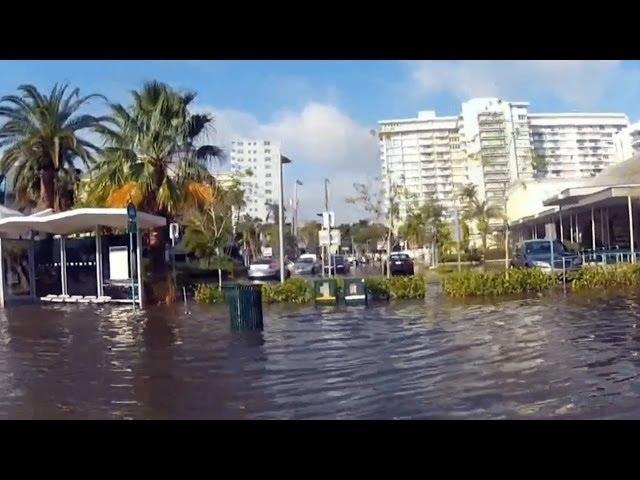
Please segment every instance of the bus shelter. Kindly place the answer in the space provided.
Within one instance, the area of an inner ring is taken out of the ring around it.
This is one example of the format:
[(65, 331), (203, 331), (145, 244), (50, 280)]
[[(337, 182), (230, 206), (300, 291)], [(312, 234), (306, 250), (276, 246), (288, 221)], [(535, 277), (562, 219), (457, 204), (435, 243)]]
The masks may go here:
[(104, 289), (113, 289), (119, 286), (130, 286), (135, 300), (140, 307), (144, 307), (144, 294), (142, 278), (142, 231), (149, 229), (166, 226), (166, 218), (142, 212), (137, 212), (135, 242), (130, 246), (128, 235), (103, 235), (104, 228), (123, 232), (128, 227), (128, 217), (126, 208), (82, 208), (56, 213), (49, 210), (26, 216), (20, 214), (3, 216), (0, 211), (0, 306), (21, 301), (35, 301), (40, 298), (57, 296), (62, 299), (90, 297), (95, 298), (106, 298)]

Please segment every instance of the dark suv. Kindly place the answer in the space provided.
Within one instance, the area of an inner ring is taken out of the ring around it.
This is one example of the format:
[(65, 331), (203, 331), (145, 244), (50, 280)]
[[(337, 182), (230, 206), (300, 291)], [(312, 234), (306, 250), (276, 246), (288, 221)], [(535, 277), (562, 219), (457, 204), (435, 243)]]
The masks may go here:
[(551, 271), (552, 255), (552, 251), (551, 247), (553, 244), (553, 268), (559, 270), (563, 270), (563, 261), (565, 270), (576, 270), (582, 267), (582, 259), (566, 249), (563, 243), (557, 240), (539, 240), (528, 240), (519, 245), (516, 249), (511, 261), (511, 267), (530, 268), (539, 268), (545, 271)]
[(389, 263), (391, 275), (414, 275), (414, 264), (412, 260), (408, 254), (402, 253), (392, 253), (389, 260)]

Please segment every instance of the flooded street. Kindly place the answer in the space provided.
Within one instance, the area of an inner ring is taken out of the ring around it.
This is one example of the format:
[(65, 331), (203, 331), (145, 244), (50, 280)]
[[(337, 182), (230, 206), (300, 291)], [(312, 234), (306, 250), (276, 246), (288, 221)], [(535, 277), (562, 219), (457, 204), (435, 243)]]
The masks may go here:
[(265, 307), (265, 331), (257, 333), (231, 333), (225, 308), (190, 305), (192, 313), (186, 316), (182, 308), (154, 308), (135, 313), (123, 306), (50, 305), (14, 307), (0, 312), (0, 419), (381, 419), (640, 418), (640, 331), (638, 327), (640, 295), (553, 295), (538, 298), (464, 303), (432, 295), (424, 301), (378, 304), (368, 308), (347, 308), (316, 310), (312, 307)]

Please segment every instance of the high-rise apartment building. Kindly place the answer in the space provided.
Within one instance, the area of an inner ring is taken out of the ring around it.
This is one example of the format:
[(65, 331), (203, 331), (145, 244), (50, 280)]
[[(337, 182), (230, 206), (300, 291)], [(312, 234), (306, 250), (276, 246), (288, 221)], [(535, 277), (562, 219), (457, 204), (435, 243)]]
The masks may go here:
[(241, 175), (240, 178), (245, 194), (246, 207), (242, 210), (241, 215), (247, 214), (254, 218), (259, 218), (263, 221), (275, 221), (273, 205), (277, 205), (280, 186), (279, 163), (281, 154), (280, 143), (273, 140), (239, 139), (231, 142), (230, 160), (232, 171), (237, 172), (245, 172), (251, 169), (251, 175)]
[(635, 156), (640, 156), (640, 122), (637, 122), (623, 129), (612, 137), (618, 161), (628, 160)]
[(459, 205), (458, 193), (463, 185), (471, 183), (476, 184), (480, 198), (503, 205), (511, 187), (519, 180), (526, 181), (534, 177), (575, 178), (594, 176), (606, 166), (619, 160), (613, 140), (614, 135), (630, 124), (625, 114), (605, 113), (601, 114), (583, 113), (536, 114), (528, 112), (529, 103), (523, 102), (509, 102), (496, 98), (475, 98), (463, 103), (460, 115), (437, 117), (434, 111), (419, 112), (417, 118), (380, 121), (380, 149), (383, 187), (387, 200), (391, 186), (396, 185), (408, 193), (408, 197), (399, 197), (401, 219), (406, 215), (408, 204), (413, 201), (435, 200), (448, 210)]

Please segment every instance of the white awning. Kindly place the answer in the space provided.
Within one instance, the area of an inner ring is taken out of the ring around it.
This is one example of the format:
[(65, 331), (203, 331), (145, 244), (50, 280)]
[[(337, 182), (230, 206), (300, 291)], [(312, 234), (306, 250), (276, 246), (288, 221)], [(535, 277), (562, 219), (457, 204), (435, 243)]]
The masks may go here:
[(0, 219), (1, 219), (9, 217), (19, 217), (24, 215), (20, 212), (16, 210), (11, 209), (3, 205), (0, 205)]
[[(98, 226), (103, 226), (123, 229), (127, 227), (128, 219), (126, 208), (82, 208), (46, 215), (38, 214), (27, 216), (13, 216), (0, 219), (0, 233), (13, 234), (25, 234), (30, 231), (34, 231), (65, 235), (92, 231)], [(166, 226), (166, 218), (138, 211), (137, 216), (137, 224), (140, 229), (147, 229)]]

